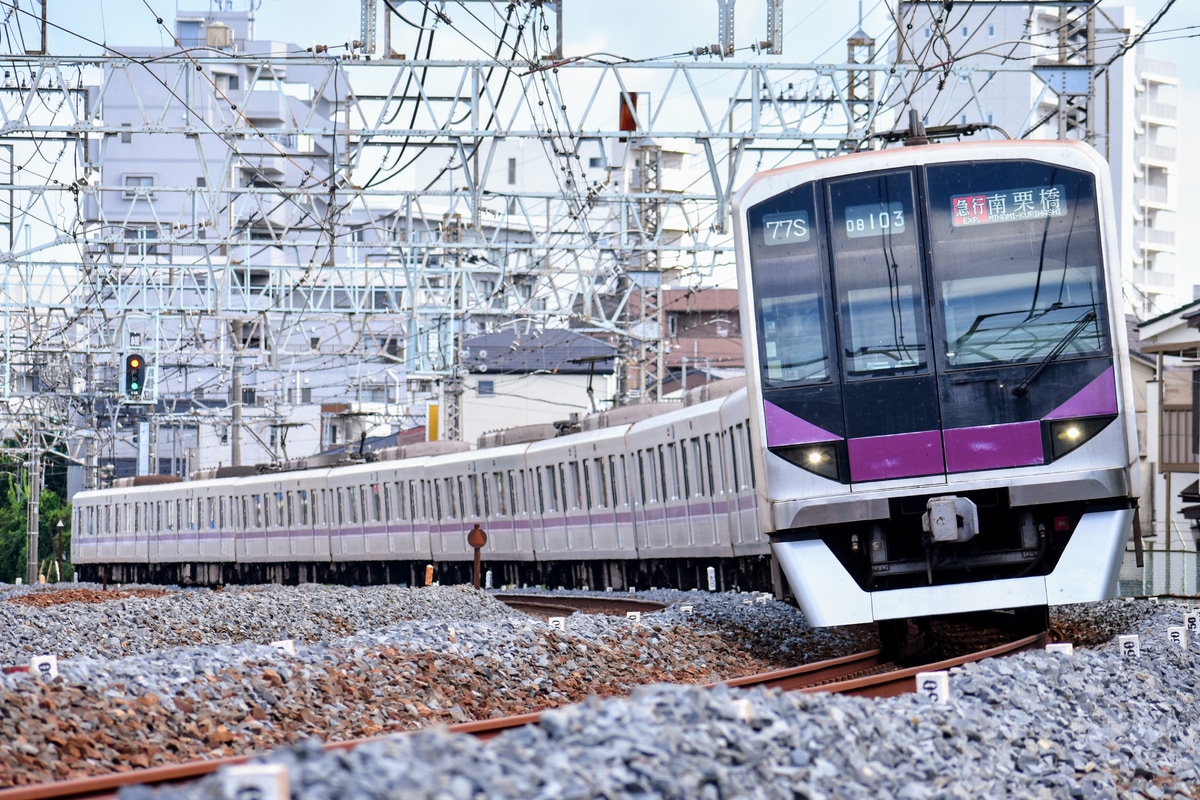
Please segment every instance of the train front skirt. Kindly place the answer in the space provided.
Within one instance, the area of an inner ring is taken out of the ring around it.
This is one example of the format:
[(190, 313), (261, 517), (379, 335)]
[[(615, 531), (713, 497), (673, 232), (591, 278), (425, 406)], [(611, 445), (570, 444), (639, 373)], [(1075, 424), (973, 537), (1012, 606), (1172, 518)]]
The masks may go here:
[(819, 627), (938, 615), (951, 608), (957, 612), (1090, 602), (1114, 598), (1120, 566), (1135, 512), (1131, 509), (1090, 512), (1083, 515), (1054, 571), (1048, 575), (867, 592), (861, 589), (831, 551), (821, 540), (772, 541), (772, 551), (810, 624)]

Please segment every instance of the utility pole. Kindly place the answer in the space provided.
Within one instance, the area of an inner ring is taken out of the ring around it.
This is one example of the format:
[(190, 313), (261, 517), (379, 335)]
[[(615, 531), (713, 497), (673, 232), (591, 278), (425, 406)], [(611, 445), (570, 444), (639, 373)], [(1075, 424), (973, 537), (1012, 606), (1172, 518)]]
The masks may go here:
[(29, 465), (29, 486), (27, 536), (27, 583), (34, 585), (38, 583), (39, 515), (39, 504), (41, 488), (41, 452), (39, 431), (35, 421), (31, 434)]

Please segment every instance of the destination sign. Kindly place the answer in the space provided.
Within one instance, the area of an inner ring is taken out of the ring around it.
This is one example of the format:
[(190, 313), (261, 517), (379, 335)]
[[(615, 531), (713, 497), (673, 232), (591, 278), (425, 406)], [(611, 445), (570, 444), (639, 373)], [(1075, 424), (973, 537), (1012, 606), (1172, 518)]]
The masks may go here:
[(954, 196), (951, 199), (952, 220), (955, 227), (990, 224), (1066, 216), (1066, 191), (1064, 185), (1050, 185), (1038, 187), (993, 191)]

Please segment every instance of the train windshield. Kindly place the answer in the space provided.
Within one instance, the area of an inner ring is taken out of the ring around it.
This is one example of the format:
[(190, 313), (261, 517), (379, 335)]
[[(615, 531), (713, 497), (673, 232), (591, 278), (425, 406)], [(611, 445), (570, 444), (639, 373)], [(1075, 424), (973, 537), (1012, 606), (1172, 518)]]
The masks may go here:
[(832, 218), (830, 222), (834, 272), (840, 311), (839, 322), (847, 379), (922, 372), (926, 370), (928, 329), (922, 284), (918, 230), (920, 226), (914, 211), (913, 175), (907, 171), (830, 182), (828, 189)]
[(764, 382), (772, 387), (830, 381), (830, 369), (827, 298), (819, 245), (819, 222), (815, 204), (813, 186), (809, 183), (756, 206), (748, 222), (754, 272), (753, 276), (759, 323), (759, 348)]
[(1036, 162), (982, 162), (927, 167), (933, 280), (944, 326), (942, 344), (948, 369), (1036, 361), (1052, 356), (1070, 357), (1101, 354), (1106, 351), (1106, 319), (1102, 289), (1102, 260), (1094, 180), (1087, 174)]

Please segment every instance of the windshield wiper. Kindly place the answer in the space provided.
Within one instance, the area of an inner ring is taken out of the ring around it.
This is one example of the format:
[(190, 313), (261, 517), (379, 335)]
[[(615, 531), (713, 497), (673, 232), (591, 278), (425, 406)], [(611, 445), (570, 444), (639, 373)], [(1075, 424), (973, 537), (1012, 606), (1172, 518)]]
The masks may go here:
[(1069, 330), (1026, 378), (1020, 383), (1012, 388), (1012, 393), (1016, 396), (1024, 396), (1028, 391), (1028, 387), (1032, 382), (1049, 363), (1058, 358), (1065, 349), (1086, 327), (1098, 318), (1094, 308), (1088, 310), (1080, 320)]

